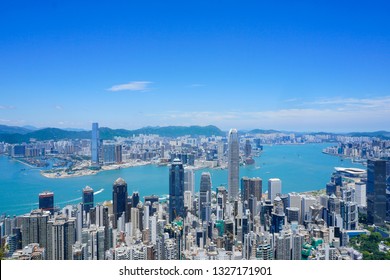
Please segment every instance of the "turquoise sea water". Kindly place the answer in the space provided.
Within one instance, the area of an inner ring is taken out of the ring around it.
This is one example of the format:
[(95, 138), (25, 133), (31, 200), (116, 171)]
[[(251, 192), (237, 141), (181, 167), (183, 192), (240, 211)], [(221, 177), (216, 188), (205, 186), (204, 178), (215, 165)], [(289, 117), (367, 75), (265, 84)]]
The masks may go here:
[[(4, 156), (0, 156), (0, 214), (17, 215), (26, 213), (38, 207), (38, 193), (47, 190), (54, 192), (55, 205), (62, 207), (68, 204), (75, 204), (81, 201), (82, 189), (87, 185), (91, 186), (97, 193), (95, 197), (95, 202), (100, 202), (112, 199), (112, 184), (119, 177), (124, 178), (128, 184), (128, 192), (138, 191), (141, 197), (153, 194), (162, 196), (168, 194), (168, 167), (159, 167), (151, 165), (101, 172), (95, 175), (82, 177), (49, 179), (41, 176), (38, 169), (30, 168), (19, 162)], [(283, 193), (308, 191), (324, 188), (336, 166), (366, 168), (359, 164), (352, 163), (348, 160), (341, 161), (340, 158), (323, 154), (321, 150), (331, 144), (307, 144), (303, 145), (283, 145), (265, 146), (261, 157), (255, 158), (256, 165), (240, 167), (240, 176), (259, 177), (263, 179), (263, 192), (267, 191), (267, 182), (269, 178), (281, 178)], [(201, 172), (210, 171), (214, 189), (220, 185), (227, 185), (227, 170), (207, 169), (195, 171), (195, 189), (199, 190)]]

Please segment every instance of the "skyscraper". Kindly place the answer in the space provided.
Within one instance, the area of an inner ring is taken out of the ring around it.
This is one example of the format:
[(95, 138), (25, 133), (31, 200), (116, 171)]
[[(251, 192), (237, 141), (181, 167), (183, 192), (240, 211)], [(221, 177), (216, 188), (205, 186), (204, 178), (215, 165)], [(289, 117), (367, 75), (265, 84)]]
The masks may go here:
[(169, 221), (172, 222), (175, 218), (179, 216), (184, 218), (184, 170), (182, 162), (177, 158), (175, 158), (170, 168), (169, 175)]
[(185, 191), (190, 191), (192, 196), (196, 195), (195, 194), (194, 188), (195, 180), (194, 172), (192, 168), (185, 168), (184, 173), (184, 185)]
[(47, 246), (47, 223), (49, 219), (49, 215), (41, 209), (37, 210), (34, 210), (29, 214), (22, 216), (21, 226), (22, 236), (22, 247), (24, 247), (31, 243), (39, 243), (40, 246), (46, 248)]
[(387, 203), (386, 198), (386, 190), (388, 177), (390, 176), (390, 165), (389, 161), (383, 160), (367, 160), (367, 188), (366, 186), (367, 193), (367, 218), (368, 224), (374, 224), (378, 226), (382, 226), (385, 224)]
[(67, 219), (65, 216), (60, 215), (48, 221), (47, 226), (47, 244), (48, 242), (47, 251), (47, 259), (52, 260), (70, 260), (73, 258), (72, 253), (72, 247), (75, 242), (75, 235), (76, 222), (74, 218)]
[(91, 162), (92, 166), (99, 166), (99, 159), (100, 147), (99, 130), (98, 123), (92, 123), (92, 129), (91, 148)]
[(103, 156), (103, 164), (106, 165), (112, 164), (116, 162), (116, 149), (114, 144), (104, 144), (102, 148)]
[(211, 212), (211, 176), (209, 172), (203, 172), (201, 176), (200, 188), (199, 201), (199, 217), (204, 221), (209, 221)]
[(122, 163), (123, 159), (122, 161), (122, 145), (116, 145), (115, 148), (115, 162), (118, 163)]
[(128, 195), (127, 188), (127, 183), (121, 178), (119, 178), (114, 182), (113, 187), (113, 208), (114, 220), (113, 227), (117, 229), (117, 221), (119, 217), (121, 217), (124, 212), (126, 212), (127, 200)]
[(145, 205), (148, 202), (150, 202), (149, 207), (149, 211), (151, 217), (156, 211), (157, 210), (156, 207), (159, 202), (159, 197), (156, 195), (153, 195), (149, 196), (145, 196), (144, 199)]
[(46, 191), (39, 194), (39, 209), (41, 209), (45, 211), (50, 211), (52, 215), (54, 211), (54, 193), (52, 192)]
[(228, 192), (230, 200), (234, 199), (238, 196), (239, 190), (239, 143), (238, 134), (236, 129), (230, 129), (228, 137)]
[(366, 188), (366, 183), (364, 182), (356, 182), (355, 185), (355, 200), (359, 206), (367, 207)]
[(241, 200), (244, 201), (248, 201), (251, 195), (255, 196), (257, 200), (257, 201), (261, 201), (262, 195), (262, 179), (258, 177), (250, 178), (246, 177), (242, 177), (241, 180)]
[(110, 224), (108, 211), (108, 207), (107, 207), (103, 205), (97, 205), (96, 208), (96, 225), (99, 227), (104, 227), (104, 241), (105, 239), (104, 246), (105, 250), (107, 250), (112, 246), (110, 238)]
[(136, 208), (138, 205), (140, 201), (139, 193), (136, 191), (135, 190), (132, 194), (131, 203), (132, 201), (132, 208)]
[(251, 156), (252, 151), (252, 147), (250, 142), (251, 141), (247, 139), (245, 143), (244, 152), (245, 153), (245, 157), (247, 157)]
[(282, 189), (281, 180), (278, 178), (272, 178), (268, 180), (268, 199), (270, 199), (272, 204), (277, 194), (281, 194), (282, 193)]
[(90, 209), (94, 207), (94, 192), (92, 188), (88, 186), (86, 186), (83, 190), (83, 210), (87, 213), (88, 213)]
[(96, 225), (92, 225), (88, 228), (84, 228), (82, 234), (82, 244), (86, 244), (87, 246), (86, 245), (87, 254), (86, 259), (91, 260), (104, 260), (105, 250), (105, 242), (106, 244), (105, 235), (105, 228), (103, 227), (99, 227)]

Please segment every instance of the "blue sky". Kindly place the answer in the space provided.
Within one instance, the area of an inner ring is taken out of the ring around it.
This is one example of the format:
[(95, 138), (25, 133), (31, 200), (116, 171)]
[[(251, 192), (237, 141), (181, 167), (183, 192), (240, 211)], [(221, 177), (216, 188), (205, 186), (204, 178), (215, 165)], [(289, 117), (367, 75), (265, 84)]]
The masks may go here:
[(102, 126), (131, 129), (149, 125), (204, 125), (213, 124), (223, 129), (234, 127), (241, 129), (257, 128), (308, 131), (357, 131), (390, 130), (390, 4), (386, 1), (347, 1), (243, 1), (16, 1), (6, 0), (0, 2), (0, 124), (82, 128), (91, 128), (91, 122), (97, 121)]

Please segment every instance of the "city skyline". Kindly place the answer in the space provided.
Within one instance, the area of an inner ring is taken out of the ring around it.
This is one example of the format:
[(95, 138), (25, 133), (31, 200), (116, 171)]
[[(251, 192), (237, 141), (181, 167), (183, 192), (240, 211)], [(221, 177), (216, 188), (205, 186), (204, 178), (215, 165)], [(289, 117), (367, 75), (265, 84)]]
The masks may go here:
[[(78, 260), (283, 260), (334, 260), (389, 259), (388, 229), (390, 197), (389, 192), (389, 170), (390, 141), (372, 137), (359, 137), (318, 134), (297, 136), (293, 134), (238, 135), (236, 128), (230, 130), (228, 139), (222, 137), (184, 136), (174, 139), (153, 134), (118, 138), (108, 141), (101, 141), (97, 132), (98, 124), (94, 123), (95, 132), (90, 135), (91, 139), (33, 141), (29, 144), (0, 143), (0, 163), (4, 171), (2, 175), (4, 202), (11, 208), (26, 205), (31, 209), (20, 215), (1, 214), (0, 231), (3, 246), (0, 250), (0, 258), (15, 259)], [(306, 178), (319, 179), (319, 184), (309, 183), (311, 190), (302, 192)], [(101, 158), (94, 160), (94, 141), (101, 143), (95, 151)], [(36, 199), (34, 203), (25, 204), (23, 196)], [(38, 192), (43, 186), (51, 185), (50, 191)], [(50, 180), (41, 184), (36, 184), (42, 176)], [(268, 182), (268, 189), (263, 192), (262, 181)], [(156, 188), (150, 189), (147, 184), (156, 181)], [(65, 197), (83, 194), (75, 200)], [(133, 189), (137, 180), (140, 189)], [(53, 188), (57, 180), (60, 188)], [(90, 186), (100, 190), (96, 194)], [(27, 184), (22, 180), (28, 175)], [(9, 190), (14, 195), (6, 195)], [(16, 202), (8, 203), (16, 197)]]
[(223, 6), (202, 1), (195, 4), (172, 1), (168, 3), (128, 3), (122, 0), (114, 5), (108, 4), (70, 1), (66, 3), (54, 2), (50, 5), (19, 1), (15, 3), (1, 3), (0, 24), (5, 27), (0, 32), (0, 57), (3, 63), (0, 69), (0, 123), (7, 125), (67, 128), (71, 127), (89, 129), (92, 122), (104, 123), (109, 127), (131, 129), (147, 126), (186, 125), (215, 125), (225, 130), (234, 127), (241, 130), (256, 128), (303, 131), (363, 131), (390, 130), (386, 120), (390, 118), (390, 85), (387, 78), (390, 68), (389, 46), (390, 42), (389, 20), (386, 13), (389, 4), (383, 1), (367, 6), (353, 5), (331, 2), (321, 5), (308, 2), (279, 4), (250, 2), (239, 5), (227, 1)]

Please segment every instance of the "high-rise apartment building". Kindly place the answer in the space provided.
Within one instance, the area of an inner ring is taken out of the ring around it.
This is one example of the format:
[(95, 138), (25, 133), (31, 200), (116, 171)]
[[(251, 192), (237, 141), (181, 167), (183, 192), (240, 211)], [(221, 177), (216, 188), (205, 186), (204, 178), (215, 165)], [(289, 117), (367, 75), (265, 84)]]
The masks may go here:
[(46, 253), (49, 260), (73, 260), (73, 253), (72, 248), (75, 242), (76, 232), (76, 220), (72, 218), (68, 219), (64, 216), (60, 215), (48, 221), (47, 226), (47, 236), (48, 244)]
[(175, 158), (170, 168), (169, 173), (169, 221), (171, 222), (180, 216), (180, 217), (184, 218), (184, 170), (182, 162), (177, 158)]
[(21, 225), (22, 241), (22, 247), (24, 247), (31, 243), (39, 243), (40, 247), (47, 248), (47, 223), (49, 219), (49, 214), (41, 209), (38, 210), (34, 210), (30, 213), (22, 216)]
[(184, 191), (190, 191), (193, 197), (195, 194), (195, 176), (194, 172), (192, 168), (185, 168), (184, 171)]
[(262, 179), (257, 177), (258, 178), (253, 178), (243, 177), (241, 180), (241, 200), (244, 201), (248, 201), (251, 195), (255, 196), (257, 200), (257, 201), (261, 201), (262, 195)]
[(310, 207), (315, 204), (316, 204), (317, 200), (315, 197), (309, 196), (302, 196), (301, 201), (301, 220), (303, 224), (306, 220), (307, 221), (311, 220), (310, 211)]
[(238, 133), (236, 129), (230, 129), (228, 137), (228, 192), (230, 200), (234, 200), (238, 196), (239, 192), (239, 144)]
[(104, 260), (105, 252), (105, 234), (104, 227), (99, 227), (96, 225), (92, 225), (88, 228), (84, 228), (82, 232), (82, 244), (87, 244), (87, 255), (86, 259), (91, 260)]
[(126, 211), (128, 193), (127, 190), (127, 184), (124, 179), (120, 178), (119, 178), (114, 182), (113, 187), (113, 209), (114, 219), (113, 228), (117, 228), (117, 222), (118, 218), (122, 216)]
[(104, 144), (103, 147), (103, 163), (104, 165), (108, 165), (111, 164), (116, 163), (116, 146), (113, 144)]

